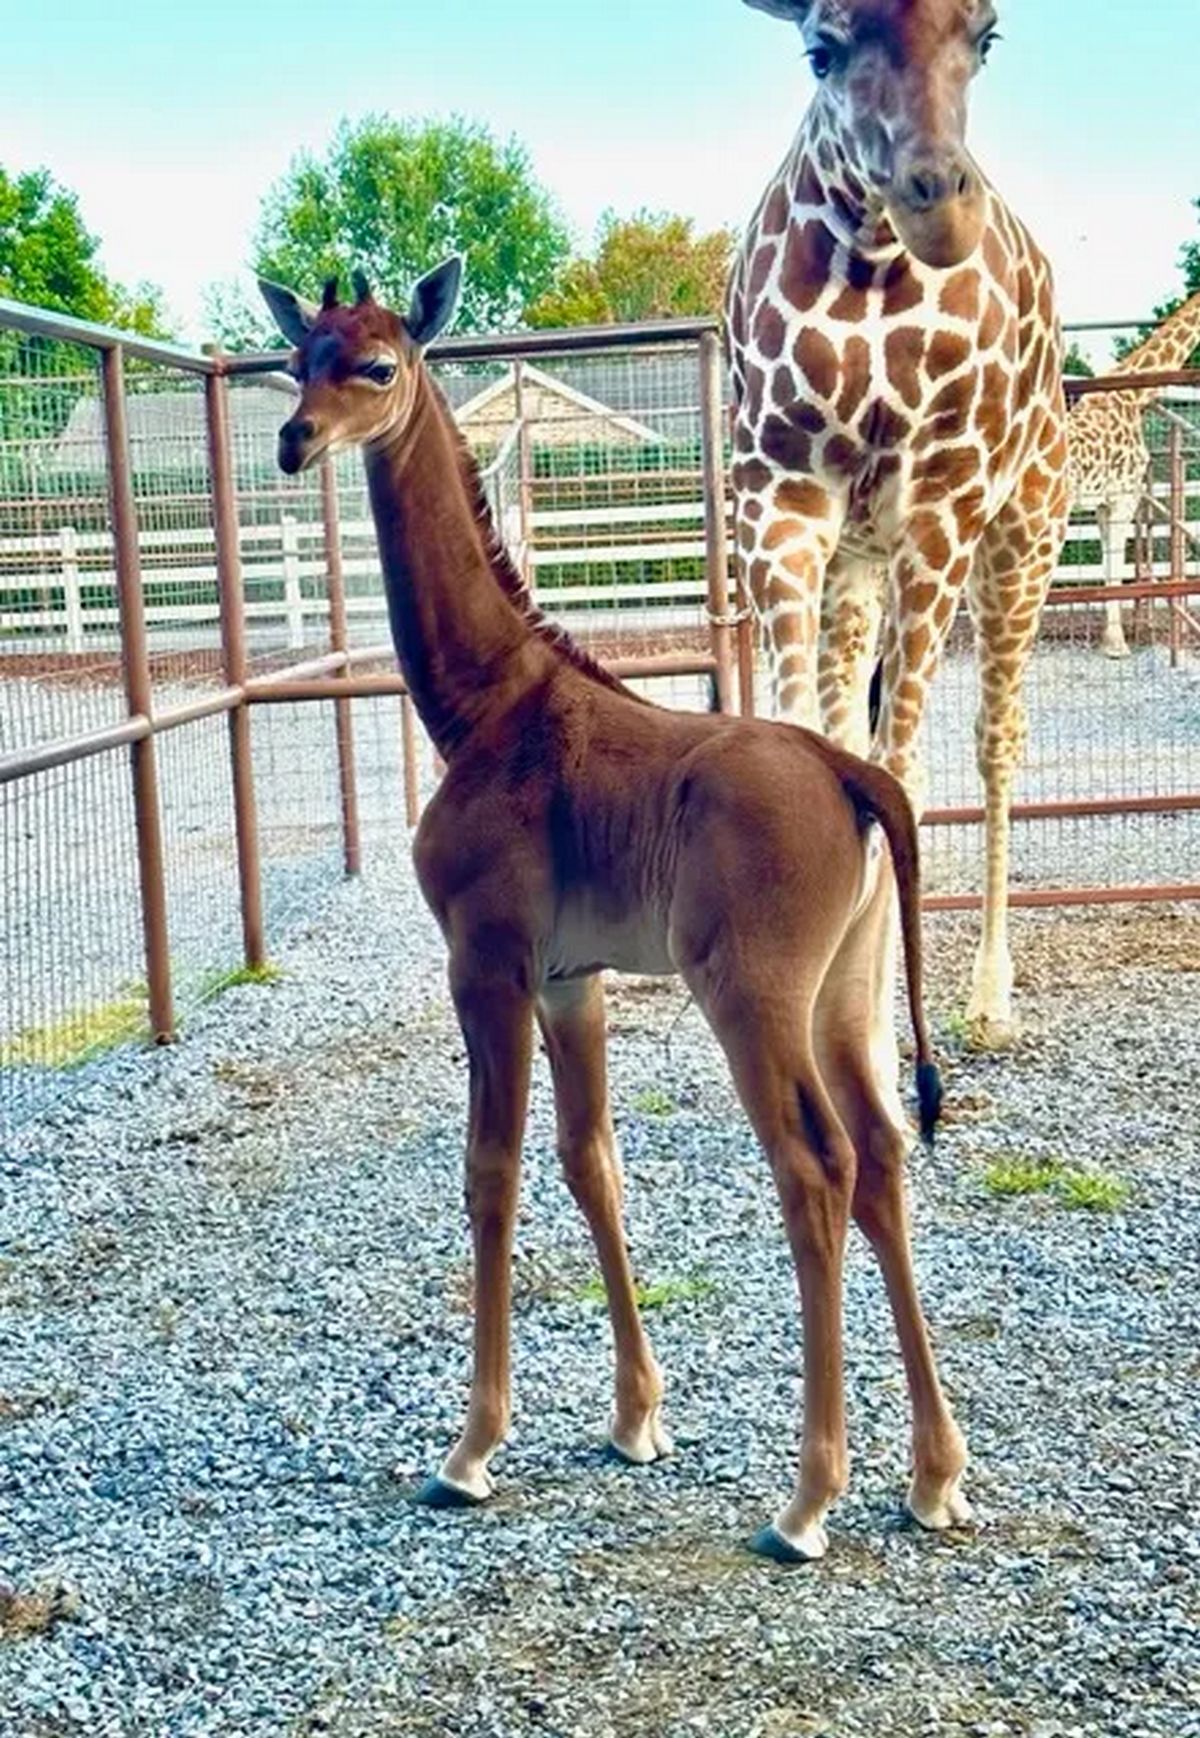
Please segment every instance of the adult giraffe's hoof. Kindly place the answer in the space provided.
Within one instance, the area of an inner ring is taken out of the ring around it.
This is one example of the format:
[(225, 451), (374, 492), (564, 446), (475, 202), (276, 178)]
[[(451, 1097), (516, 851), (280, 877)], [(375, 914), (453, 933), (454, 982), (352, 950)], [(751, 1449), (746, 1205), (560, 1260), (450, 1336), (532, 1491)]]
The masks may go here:
[(1118, 660), (1130, 657), (1130, 649), (1125, 639), (1105, 638), (1101, 644), (1101, 654), (1109, 659)]
[(486, 1488), (472, 1487), (457, 1483), (439, 1475), (435, 1475), (427, 1480), (416, 1492), (413, 1500), (419, 1505), (440, 1510), (460, 1510), (478, 1507), (485, 1503), (492, 1494), (494, 1487), (490, 1478), (486, 1477)]
[(956, 1477), (950, 1484), (937, 1489), (921, 1491), (915, 1480), (909, 1491), (906, 1505), (908, 1512), (922, 1529), (932, 1532), (942, 1532), (969, 1524), (974, 1517), (971, 1505), (959, 1487), (959, 1481)]
[(982, 1052), (1001, 1052), (1013, 1048), (1018, 1038), (1018, 1026), (1011, 1013), (994, 1013), (980, 1010), (975, 1012), (969, 1010), (967, 1017), (967, 1045), (970, 1050)]
[(656, 1407), (643, 1422), (634, 1428), (624, 1430), (614, 1424), (607, 1448), (608, 1457), (628, 1466), (645, 1466), (670, 1456), (674, 1450), (673, 1442), (661, 1419), (661, 1409)]
[(774, 1525), (765, 1526), (749, 1541), (749, 1548), (754, 1554), (783, 1565), (794, 1566), (819, 1561), (828, 1552), (828, 1536), (823, 1525), (813, 1523), (795, 1538), (787, 1537)]

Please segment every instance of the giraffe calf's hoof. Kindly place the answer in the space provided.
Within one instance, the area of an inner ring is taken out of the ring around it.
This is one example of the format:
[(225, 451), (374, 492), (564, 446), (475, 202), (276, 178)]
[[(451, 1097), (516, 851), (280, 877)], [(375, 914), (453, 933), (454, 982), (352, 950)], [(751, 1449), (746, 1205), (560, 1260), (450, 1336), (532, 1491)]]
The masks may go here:
[(749, 1548), (756, 1555), (783, 1565), (794, 1566), (819, 1561), (828, 1552), (828, 1536), (823, 1525), (813, 1523), (795, 1538), (786, 1537), (774, 1524), (764, 1527), (749, 1541)]
[(460, 1510), (478, 1507), (485, 1503), (492, 1494), (493, 1487), (490, 1479), (487, 1480), (487, 1489), (482, 1491), (459, 1484), (436, 1474), (427, 1480), (414, 1494), (414, 1501), (421, 1506), (441, 1510)]
[(672, 1440), (661, 1420), (660, 1410), (656, 1408), (641, 1425), (630, 1431), (622, 1431), (614, 1426), (607, 1448), (608, 1457), (629, 1466), (642, 1466), (652, 1464), (671, 1455), (674, 1449)]
[(908, 1512), (922, 1529), (932, 1532), (942, 1532), (969, 1524), (973, 1518), (972, 1507), (955, 1480), (949, 1487), (935, 1493), (920, 1494), (914, 1484), (909, 1492), (906, 1505)]
[(1130, 649), (1127, 643), (1123, 641), (1104, 640), (1101, 646), (1102, 655), (1109, 659), (1118, 660), (1130, 657)]

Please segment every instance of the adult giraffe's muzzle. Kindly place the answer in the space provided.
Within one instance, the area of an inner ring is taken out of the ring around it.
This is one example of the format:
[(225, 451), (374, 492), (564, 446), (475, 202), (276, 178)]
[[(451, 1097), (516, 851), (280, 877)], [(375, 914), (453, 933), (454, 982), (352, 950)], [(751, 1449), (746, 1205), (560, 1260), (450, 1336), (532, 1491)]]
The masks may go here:
[(902, 242), (917, 259), (929, 266), (943, 269), (961, 264), (976, 249), (981, 237), (986, 211), (982, 179), (966, 151), (956, 146), (909, 156), (899, 162), (886, 197), (887, 211)]

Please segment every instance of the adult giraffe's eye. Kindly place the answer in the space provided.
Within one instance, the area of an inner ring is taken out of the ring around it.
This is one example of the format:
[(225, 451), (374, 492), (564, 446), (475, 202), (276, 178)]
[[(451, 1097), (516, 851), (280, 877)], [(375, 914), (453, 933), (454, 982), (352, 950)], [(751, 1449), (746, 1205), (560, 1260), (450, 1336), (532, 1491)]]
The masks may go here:
[(997, 42), (1001, 40), (1001, 34), (996, 30), (988, 30), (979, 41), (977, 45), (979, 56), (982, 63), (986, 63), (991, 50)]

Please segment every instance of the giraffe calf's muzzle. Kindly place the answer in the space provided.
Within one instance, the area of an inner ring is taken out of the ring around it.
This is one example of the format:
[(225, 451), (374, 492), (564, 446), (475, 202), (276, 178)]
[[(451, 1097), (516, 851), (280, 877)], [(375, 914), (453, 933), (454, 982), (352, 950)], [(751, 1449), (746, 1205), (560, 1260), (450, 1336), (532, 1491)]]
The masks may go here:
[(298, 416), (291, 419), (281, 427), (278, 439), (278, 460), (281, 470), (290, 475), (296, 474), (308, 468), (320, 454), (323, 445), (319, 440), (316, 424), (309, 418)]

